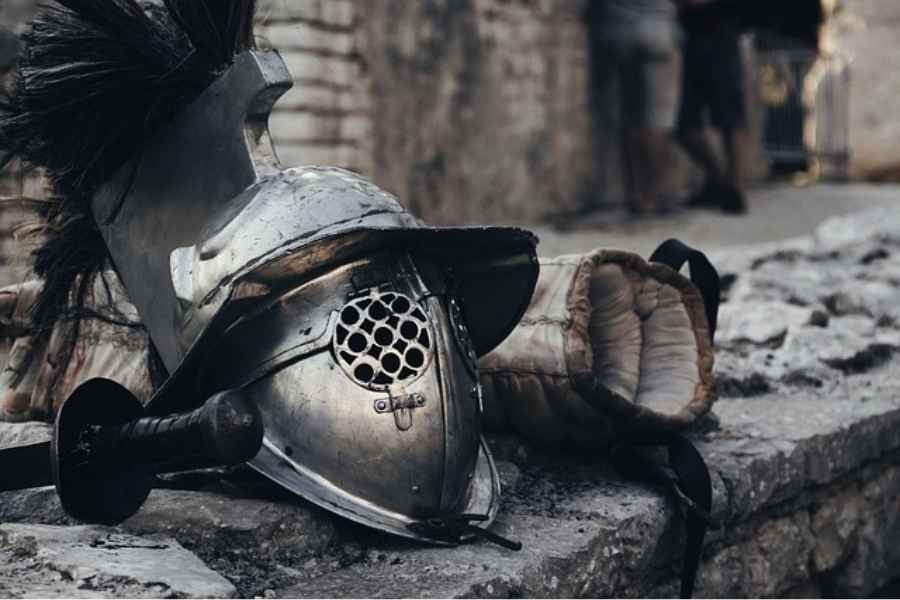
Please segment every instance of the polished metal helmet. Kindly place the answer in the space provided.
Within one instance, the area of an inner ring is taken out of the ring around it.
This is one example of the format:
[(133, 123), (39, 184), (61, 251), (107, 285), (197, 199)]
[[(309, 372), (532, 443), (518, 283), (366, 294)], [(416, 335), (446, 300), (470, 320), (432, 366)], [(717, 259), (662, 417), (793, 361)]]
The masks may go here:
[(351, 171), (322, 167), (280, 168), (267, 131), (268, 114), (277, 98), (290, 86), (290, 76), (277, 53), (246, 51), (195, 101), (94, 195), (91, 207), (118, 270), (171, 377), (151, 402), (148, 410), (160, 414), (190, 408), (217, 391), (240, 387), (262, 412), (265, 428), (264, 446), (250, 466), (286, 488), (331, 511), (382, 530), (439, 543), (456, 543), (462, 530), (457, 521), (492, 520), (498, 506), (500, 480), (481, 435), (481, 395), (475, 358), (493, 349), (511, 331), (528, 305), (537, 277), (534, 236), (517, 228), (430, 228), (411, 216), (392, 196)]

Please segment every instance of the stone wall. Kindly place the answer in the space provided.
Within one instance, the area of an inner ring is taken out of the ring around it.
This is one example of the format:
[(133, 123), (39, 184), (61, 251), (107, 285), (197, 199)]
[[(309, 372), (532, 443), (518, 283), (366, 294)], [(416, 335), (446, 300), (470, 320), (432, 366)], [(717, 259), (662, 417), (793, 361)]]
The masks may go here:
[(570, 0), (527, 1), (473, 0), (425, 3), (388, 0), (368, 5), (361, 32), (372, 92), (374, 123), (374, 179), (406, 202), (414, 211), (433, 221), (450, 222), (481, 220), (536, 220), (548, 211), (574, 206), (579, 197), (599, 189), (592, 184), (591, 127), (588, 111), (588, 66), (586, 30), (582, 17), (583, 3)]
[(372, 173), (372, 115), (365, 72), (366, 65), (359, 51), (357, 32), (360, 20), (360, 4), (351, 0), (260, 0), (259, 5), (257, 31), (259, 45), (266, 47), (275, 47), (280, 51), (294, 79), (294, 86), (278, 103), (271, 117), (270, 124), (280, 158), (285, 165), (318, 164), (336, 165), (365, 173)]
[[(428, 2), (336, 0), (260, 0), (258, 30), (261, 44), (279, 48), (295, 78), (295, 87), (277, 105), (270, 124), (285, 165), (328, 163), (360, 171), (400, 197), (414, 211), (433, 222), (492, 221), (538, 222), (548, 215), (584, 204), (609, 205), (622, 201), (615, 90), (599, 88), (591, 78), (584, 0), (436, 0)], [(832, 28), (830, 46), (852, 58), (850, 133), (854, 172), (865, 174), (900, 162), (895, 145), (892, 51), (900, 21), (894, 2), (860, 0), (849, 3)], [(32, 11), (35, 0), (5, 0), (0, 7), (0, 23), (17, 28)], [(690, 175), (684, 157), (674, 152), (673, 188), (683, 187)], [(765, 175), (765, 164), (755, 159), (750, 169), (755, 178)], [(15, 191), (17, 180), (0, 184)]]
[(844, 14), (835, 23), (831, 47), (851, 61), (850, 98), (850, 137), (852, 173), (860, 177), (889, 170), (895, 180), (900, 176), (900, 106), (898, 92), (900, 88), (900, 73), (895, 62), (900, 54), (900, 3), (880, 0), (852, 0), (845, 3)]
[(295, 78), (295, 88), (278, 104), (270, 124), (284, 164), (329, 163), (358, 169), (398, 196), (416, 213), (434, 222), (538, 220), (548, 212), (573, 207), (586, 196), (603, 196), (603, 176), (593, 160), (592, 120), (589, 111), (589, 69), (582, 1), (516, 2), (485, 0), (410, 2), (398, 0), (364, 3), (348, 0), (265, 0), (260, 7), (258, 32), (265, 41), (281, 51)]

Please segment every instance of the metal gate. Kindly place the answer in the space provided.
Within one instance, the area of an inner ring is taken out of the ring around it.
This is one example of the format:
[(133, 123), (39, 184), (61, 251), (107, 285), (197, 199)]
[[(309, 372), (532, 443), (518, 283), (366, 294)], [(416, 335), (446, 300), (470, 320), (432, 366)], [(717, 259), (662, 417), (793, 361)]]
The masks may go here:
[(846, 179), (849, 160), (849, 96), (850, 70), (847, 61), (839, 56), (821, 57), (815, 50), (764, 50), (757, 53), (757, 75), (762, 108), (762, 149), (775, 171), (805, 170), (825, 178)]

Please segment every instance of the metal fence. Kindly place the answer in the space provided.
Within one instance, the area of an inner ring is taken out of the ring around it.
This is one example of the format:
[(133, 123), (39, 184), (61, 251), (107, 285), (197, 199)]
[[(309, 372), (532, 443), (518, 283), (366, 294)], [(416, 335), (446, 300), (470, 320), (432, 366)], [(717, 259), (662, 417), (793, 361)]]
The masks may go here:
[(847, 177), (849, 160), (849, 96), (850, 70), (847, 61), (839, 56), (824, 57), (812, 50), (770, 50), (757, 53), (757, 75), (762, 108), (762, 144), (764, 153), (771, 163), (774, 171), (805, 170), (826, 178), (842, 179)]

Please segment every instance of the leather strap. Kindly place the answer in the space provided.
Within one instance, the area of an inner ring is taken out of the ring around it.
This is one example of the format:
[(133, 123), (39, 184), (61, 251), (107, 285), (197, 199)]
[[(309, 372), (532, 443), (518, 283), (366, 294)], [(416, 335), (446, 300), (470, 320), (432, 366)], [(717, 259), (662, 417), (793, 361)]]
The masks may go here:
[(691, 280), (700, 292), (704, 302), (705, 311), (710, 330), (711, 342), (714, 338), (717, 324), (717, 317), (719, 308), (721, 287), (719, 275), (704, 253), (699, 251), (676, 239), (669, 239), (659, 245), (650, 257), (650, 261), (664, 264), (679, 272), (686, 262), (689, 266)]
[[(682, 598), (691, 598), (702, 552), (703, 541), (708, 528), (717, 529), (721, 526), (710, 514), (712, 502), (712, 489), (710, 475), (702, 456), (688, 439), (678, 433), (656, 430), (638, 430), (624, 434), (620, 443), (611, 450), (611, 461), (619, 473), (627, 479), (649, 483), (666, 489), (682, 506), (686, 513), (686, 540), (680, 592)], [(664, 467), (643, 454), (640, 447), (661, 446), (668, 450), (668, 466)]]
[[(622, 434), (620, 443), (612, 449), (611, 460), (622, 476), (631, 480), (642, 481), (663, 487), (682, 505), (686, 513), (686, 540), (680, 592), (682, 598), (691, 598), (702, 553), (703, 541), (708, 528), (718, 529), (721, 525), (710, 516), (712, 500), (712, 487), (708, 468), (702, 456), (688, 439), (674, 432), (659, 430), (635, 430)], [(720, 301), (720, 279), (718, 273), (705, 254), (676, 239), (669, 239), (658, 246), (649, 259), (653, 262), (659, 262), (679, 272), (686, 262), (690, 268), (691, 280), (700, 292), (703, 299), (711, 340), (714, 338)], [(639, 449), (648, 446), (664, 446), (668, 452), (668, 466), (664, 467), (645, 456)]]

